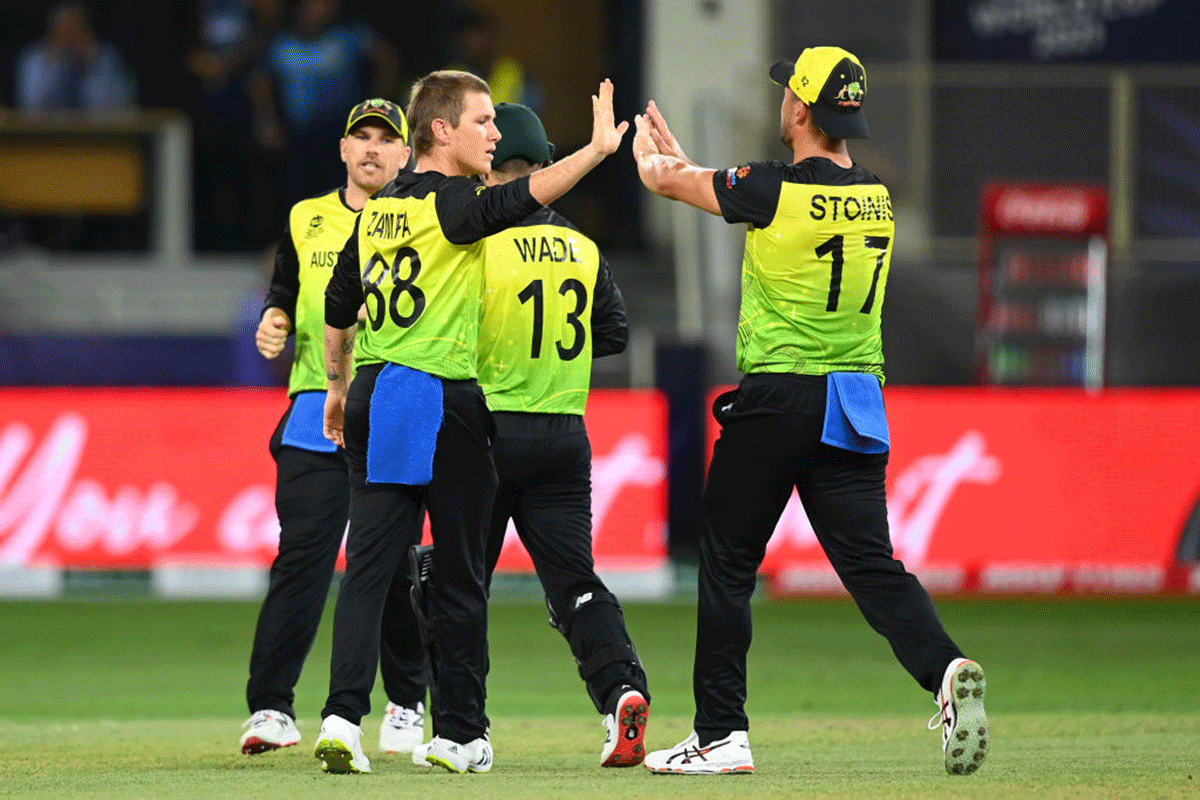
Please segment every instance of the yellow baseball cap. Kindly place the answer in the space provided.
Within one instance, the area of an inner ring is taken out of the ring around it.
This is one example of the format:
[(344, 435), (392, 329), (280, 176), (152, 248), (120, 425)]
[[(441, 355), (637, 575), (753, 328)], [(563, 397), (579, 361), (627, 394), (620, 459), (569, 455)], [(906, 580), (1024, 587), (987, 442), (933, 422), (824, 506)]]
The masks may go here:
[(771, 67), (769, 74), (774, 83), (790, 88), (812, 111), (816, 123), (825, 134), (834, 138), (850, 139), (869, 138), (870, 129), (862, 108), (867, 89), (865, 69), (856, 56), (839, 47), (811, 47), (804, 50), (795, 62), (780, 61)]
[(373, 98), (364, 101), (353, 108), (348, 117), (344, 135), (348, 135), (353, 127), (366, 118), (378, 118), (386, 122), (407, 145), (408, 139), (408, 125), (406, 117), (402, 109), (394, 102), (381, 98)]

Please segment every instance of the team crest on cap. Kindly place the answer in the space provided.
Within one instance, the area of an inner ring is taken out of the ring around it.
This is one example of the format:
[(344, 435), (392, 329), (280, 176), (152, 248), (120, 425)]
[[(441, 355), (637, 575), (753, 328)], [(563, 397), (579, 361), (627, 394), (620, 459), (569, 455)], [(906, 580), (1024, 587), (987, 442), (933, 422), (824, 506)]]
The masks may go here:
[(844, 84), (835, 96), (836, 101), (839, 106), (848, 107), (860, 107), (863, 94), (861, 83), (858, 81), (851, 81)]

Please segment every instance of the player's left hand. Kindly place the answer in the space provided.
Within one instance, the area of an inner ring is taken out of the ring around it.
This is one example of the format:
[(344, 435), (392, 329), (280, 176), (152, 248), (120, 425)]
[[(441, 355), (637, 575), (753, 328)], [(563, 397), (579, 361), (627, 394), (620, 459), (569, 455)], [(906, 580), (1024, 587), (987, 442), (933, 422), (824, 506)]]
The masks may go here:
[(614, 88), (611, 80), (606, 78), (600, 85), (597, 94), (592, 96), (593, 116), (593, 129), (591, 143), (602, 156), (610, 155), (618, 149), (624, 134), (629, 128), (628, 120), (616, 125), (612, 101)]

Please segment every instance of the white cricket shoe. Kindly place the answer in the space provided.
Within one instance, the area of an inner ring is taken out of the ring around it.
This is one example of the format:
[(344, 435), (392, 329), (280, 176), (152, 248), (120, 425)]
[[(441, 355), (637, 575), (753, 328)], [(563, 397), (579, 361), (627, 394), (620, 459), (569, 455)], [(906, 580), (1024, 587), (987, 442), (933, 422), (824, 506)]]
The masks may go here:
[(338, 774), (371, 773), (370, 764), (361, 747), (361, 731), (360, 727), (337, 715), (330, 715), (323, 720), (314, 753), (315, 757), (323, 760), (323, 771)]
[(972, 774), (983, 764), (988, 748), (988, 723), (984, 708), (986, 682), (983, 670), (977, 662), (959, 657), (951, 662), (944, 674), (940, 689), (935, 699), (940, 709), (930, 720), (928, 727), (932, 730), (940, 726), (942, 730), (945, 768), (950, 775)]
[(693, 731), (689, 737), (671, 749), (654, 751), (645, 756), (644, 764), (647, 769), (656, 774), (732, 774), (753, 773), (755, 769), (746, 731), (733, 731), (726, 737), (700, 748), (698, 735)]
[(613, 713), (606, 714), (602, 721), (607, 733), (601, 756), (601, 767), (622, 767), (635, 766), (642, 763), (645, 756), (644, 738), (648, 719), (648, 703), (639, 691), (631, 689), (622, 694), (618, 700)]
[(247, 730), (240, 739), (241, 752), (248, 755), (253, 755), (297, 744), (301, 739), (301, 735), (291, 717), (282, 712), (268, 709), (255, 712), (243, 725)]
[(410, 753), (421, 743), (424, 733), (424, 704), (418, 701), (415, 708), (397, 705), (389, 701), (386, 706), (385, 715), (380, 727), (379, 750), (384, 753)]
[(468, 743), (462, 744), (437, 736), (432, 739), (427, 746), (426, 761), (435, 766), (440, 766), (449, 771), (459, 773), (469, 772), (482, 773), (491, 770), (493, 762), (493, 750), (489, 740), (483, 736)]
[(412, 760), (414, 765), (424, 767), (432, 767), (434, 765), (426, 759), (431, 742), (416, 745), (412, 751)]

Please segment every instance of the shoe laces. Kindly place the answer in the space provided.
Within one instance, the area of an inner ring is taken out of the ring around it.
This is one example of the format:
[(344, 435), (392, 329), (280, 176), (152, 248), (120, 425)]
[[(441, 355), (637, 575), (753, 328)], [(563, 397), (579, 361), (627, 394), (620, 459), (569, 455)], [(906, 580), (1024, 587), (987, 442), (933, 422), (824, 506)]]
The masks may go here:
[(419, 724), (423, 723), (423, 715), (421, 711), (417, 709), (404, 706), (391, 705), (388, 709), (386, 717), (388, 724), (398, 728), (407, 727), (414, 727)]
[(942, 699), (940, 690), (934, 698), (935, 704), (938, 704), (938, 709), (929, 720), (926, 727), (931, 730), (943, 729), (950, 718), (950, 703)]
[(606, 732), (605, 739), (605, 745), (606, 747), (617, 738), (617, 732), (616, 717), (612, 714), (607, 714), (602, 718), (601, 723)]
[(248, 728), (273, 721), (279, 721), (282, 725), (282, 720), (277, 719), (283, 714), (272, 710), (260, 710), (252, 714), (242, 725), (243, 728)]

